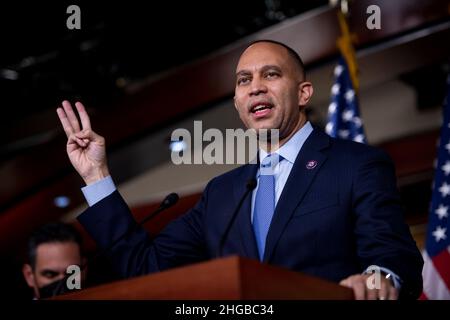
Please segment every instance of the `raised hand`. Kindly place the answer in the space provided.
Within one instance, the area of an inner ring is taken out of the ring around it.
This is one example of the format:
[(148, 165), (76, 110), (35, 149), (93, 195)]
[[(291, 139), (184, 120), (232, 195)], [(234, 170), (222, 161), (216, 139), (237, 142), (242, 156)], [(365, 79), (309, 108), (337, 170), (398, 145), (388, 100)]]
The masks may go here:
[(62, 101), (62, 107), (57, 108), (57, 113), (68, 139), (67, 144), (67, 154), (73, 166), (83, 179), (87, 185), (91, 184), (109, 175), (107, 164), (105, 148), (105, 139), (101, 136), (92, 131), (89, 117), (84, 107), (80, 102), (76, 102), (75, 105), (81, 120), (81, 128), (79, 122), (71, 105), (68, 101)]

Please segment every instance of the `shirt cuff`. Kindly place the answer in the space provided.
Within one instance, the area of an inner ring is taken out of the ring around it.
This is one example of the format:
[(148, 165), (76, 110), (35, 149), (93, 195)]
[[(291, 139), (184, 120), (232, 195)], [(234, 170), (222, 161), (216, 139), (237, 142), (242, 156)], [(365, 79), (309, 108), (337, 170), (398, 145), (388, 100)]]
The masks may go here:
[(86, 186), (81, 189), (85, 198), (87, 202), (90, 207), (105, 198), (111, 194), (117, 189), (110, 175), (92, 184)]
[[(400, 290), (401, 289), (402, 281), (400, 277), (392, 271), (390, 269), (378, 266), (374, 266), (376, 267), (382, 272), (390, 276), (388, 277), (387, 275), (386, 278), (392, 279), (394, 286), (397, 290)], [(362, 273), (365, 274), (372, 273), (374, 265), (369, 267)]]

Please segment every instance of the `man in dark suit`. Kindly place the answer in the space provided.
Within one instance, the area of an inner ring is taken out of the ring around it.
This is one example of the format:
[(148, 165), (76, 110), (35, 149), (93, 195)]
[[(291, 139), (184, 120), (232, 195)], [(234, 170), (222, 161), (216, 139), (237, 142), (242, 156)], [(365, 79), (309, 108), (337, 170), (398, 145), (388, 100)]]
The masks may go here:
[[(236, 72), (235, 105), (241, 119), (249, 129), (279, 129), (279, 146), (268, 143), (266, 149), (259, 149), (259, 164), (248, 164), (217, 177), (209, 182), (196, 206), (183, 216), (168, 225), (164, 231), (151, 240), (144, 230), (140, 229), (112, 248), (111, 259), (124, 277), (153, 272), (213, 258), (220, 252), (225, 255), (236, 254), (324, 278), (352, 288), (357, 299), (395, 299), (399, 296), (417, 298), (421, 291), (422, 258), (403, 220), (393, 164), (383, 152), (361, 144), (333, 139), (311, 125), (307, 120), (305, 108), (313, 93), (312, 84), (305, 80), (304, 66), (297, 53), (283, 44), (271, 41), (259, 41), (250, 45), (241, 55)], [(102, 248), (109, 246), (113, 240), (135, 225), (129, 209), (112, 182), (106, 163), (105, 140), (91, 130), (89, 118), (81, 103), (75, 104), (81, 120), (81, 127), (69, 103), (65, 100), (57, 112), (68, 137), (67, 150), (71, 162), (87, 184), (82, 190), (90, 206), (78, 219)], [(246, 181), (256, 177), (257, 186), (243, 204), (234, 222), (230, 224), (231, 216), (239, 201), (246, 191)], [(367, 279), (371, 276), (365, 272), (374, 266), (383, 272), (378, 288), (367, 286)], [(230, 229), (222, 249), (220, 243), (228, 224)]]

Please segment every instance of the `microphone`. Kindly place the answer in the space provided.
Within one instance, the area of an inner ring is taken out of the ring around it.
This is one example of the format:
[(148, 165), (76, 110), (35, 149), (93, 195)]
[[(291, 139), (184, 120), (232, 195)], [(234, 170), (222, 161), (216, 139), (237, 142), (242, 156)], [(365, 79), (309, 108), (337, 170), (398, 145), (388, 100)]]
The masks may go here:
[(224, 233), (220, 239), (219, 245), (217, 253), (217, 257), (221, 257), (223, 253), (223, 251), (224, 245), (232, 226), (242, 205), (248, 194), (256, 188), (257, 184), (257, 182), (255, 178), (250, 178), (247, 182), (246, 186), (246, 190), (239, 202), (226, 228)]
[(176, 193), (172, 193), (166, 196), (166, 197), (161, 203), (158, 209), (148, 216), (139, 222), (137, 226), (140, 226), (147, 222), (147, 221), (151, 219), (162, 211), (174, 205), (178, 202), (179, 198), (178, 194)]
[[(158, 214), (164, 210), (174, 205), (178, 202), (179, 198), (178, 194), (172, 193), (167, 195), (158, 208), (139, 222), (125, 232), (113, 241), (110, 245), (103, 249), (91, 258), (91, 263), (106, 253), (114, 247), (118, 242), (122, 240), (148, 221), (154, 218)], [(40, 298), (48, 298), (72, 291), (66, 286), (67, 279), (72, 275), (68, 274), (65, 277), (39, 289)], [(85, 269), (86, 265), (85, 263), (81, 268), (81, 270)]]

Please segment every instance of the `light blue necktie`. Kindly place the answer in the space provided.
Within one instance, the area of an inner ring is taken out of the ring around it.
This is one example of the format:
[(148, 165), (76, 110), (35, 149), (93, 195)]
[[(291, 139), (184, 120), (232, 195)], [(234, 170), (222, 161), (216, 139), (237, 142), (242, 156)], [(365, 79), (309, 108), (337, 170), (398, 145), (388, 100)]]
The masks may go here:
[(260, 166), (260, 171), (259, 184), (255, 200), (255, 204), (253, 218), (253, 227), (259, 253), (260, 260), (263, 260), (267, 235), (273, 216), (275, 205), (275, 179), (273, 170), (275, 165), (282, 159), (278, 154), (269, 155), (264, 158)]

